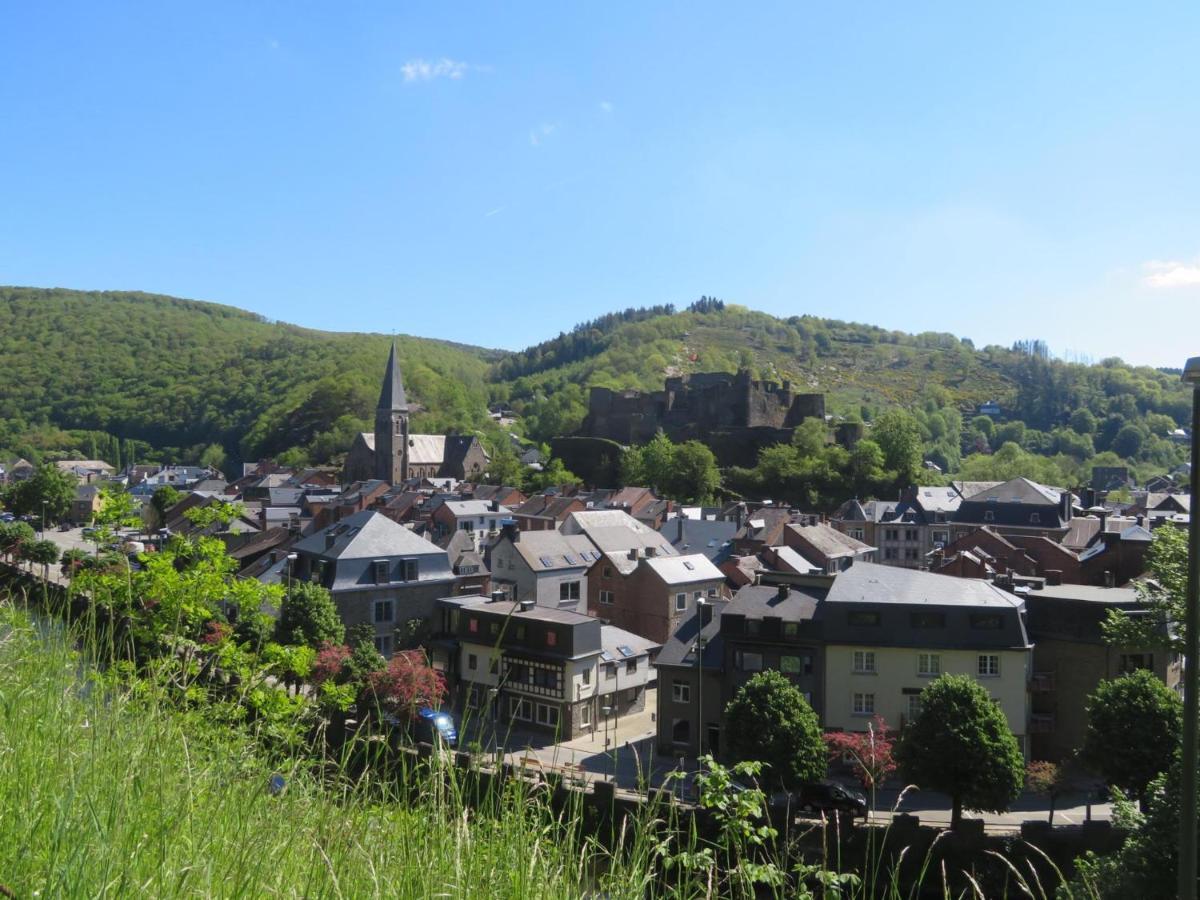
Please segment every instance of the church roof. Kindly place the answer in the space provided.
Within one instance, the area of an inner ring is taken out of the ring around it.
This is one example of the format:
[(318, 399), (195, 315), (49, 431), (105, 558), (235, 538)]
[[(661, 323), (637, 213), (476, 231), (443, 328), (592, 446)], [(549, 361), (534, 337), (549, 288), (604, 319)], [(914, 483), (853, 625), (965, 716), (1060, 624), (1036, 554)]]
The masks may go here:
[(393, 340), (377, 408), (381, 410), (407, 411), (408, 407), (400, 370), (396, 358), (396, 346)]

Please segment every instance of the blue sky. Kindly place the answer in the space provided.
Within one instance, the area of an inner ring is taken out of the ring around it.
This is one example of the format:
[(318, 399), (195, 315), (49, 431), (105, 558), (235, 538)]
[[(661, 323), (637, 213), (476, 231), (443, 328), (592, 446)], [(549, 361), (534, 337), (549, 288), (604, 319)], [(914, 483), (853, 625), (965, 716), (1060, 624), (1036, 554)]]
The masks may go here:
[(1200, 351), (1200, 10), (1195, 4), (1086, 4), (544, 3), (5, 3), (1, 6), (0, 283), (152, 291), (223, 302), (315, 328), (405, 332), (517, 349), (611, 309), (716, 296), (779, 315), (812, 313), (910, 331), (945, 330), (986, 344), (1041, 337), (1056, 351), (1175, 367)]

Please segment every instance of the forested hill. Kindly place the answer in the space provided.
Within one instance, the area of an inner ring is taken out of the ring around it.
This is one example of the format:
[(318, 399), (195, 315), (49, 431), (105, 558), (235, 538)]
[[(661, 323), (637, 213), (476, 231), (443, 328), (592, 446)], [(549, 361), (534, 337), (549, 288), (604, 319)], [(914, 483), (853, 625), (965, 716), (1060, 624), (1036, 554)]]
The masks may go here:
[[(0, 287), (0, 461), (18, 455), (33, 459), (67, 452), (127, 463), (131, 457), (216, 462), (228, 458), (253, 459), (294, 449), (293, 456), (322, 460), (345, 451), (374, 408), (391, 336), (317, 331), (270, 321), (232, 307), (141, 293)], [(398, 336), (408, 394), (430, 411), (416, 416), (415, 425), (433, 429), (474, 427), (486, 419), (486, 377), (495, 352), (423, 338)]]
[[(1029, 470), (1062, 482), (1083, 477), (1092, 464), (1134, 463), (1140, 475), (1173, 469), (1183, 458), (1183, 449), (1167, 437), (1170, 431), (1189, 422), (1190, 397), (1175, 372), (1129, 366), (1116, 359), (1090, 366), (1053, 359), (1046, 345), (1034, 339), (1014, 347), (987, 346), (978, 350), (971, 342), (946, 333), (911, 334), (805, 315), (783, 319), (704, 297), (686, 309), (644, 316), (639, 309), (589, 322), (568, 333), (501, 360), (494, 368), (493, 394), (506, 400), (520, 413), (527, 433), (540, 440), (576, 429), (584, 419), (588, 387), (662, 389), (664, 375), (748, 368), (758, 376), (827, 394), (827, 412), (869, 422), (890, 406), (909, 409), (921, 427), (926, 456), (953, 473), (971, 453), (987, 454), (1010, 442), (1055, 464)], [(977, 414), (980, 404), (995, 399), (1003, 411), (997, 422)], [(985, 475), (989, 471), (976, 460), (975, 471)]]
[[(829, 413), (869, 422), (890, 406), (908, 408), (920, 423), (926, 455), (953, 473), (974, 450), (986, 453), (1011, 442), (1054, 463), (1064, 479), (1119, 457), (1135, 462), (1141, 473), (1170, 470), (1182, 459), (1182, 449), (1166, 436), (1189, 415), (1189, 397), (1175, 374), (1109, 360), (1090, 366), (1055, 361), (1041, 343), (979, 349), (948, 333), (909, 334), (805, 315), (782, 319), (704, 297), (681, 312), (668, 305), (614, 312), (515, 354), (408, 336), (397, 337), (409, 397), (425, 408), (413, 417), (415, 430), (467, 429), (498, 437), (485, 409), (489, 400), (508, 401), (520, 415), (517, 429), (538, 442), (576, 430), (584, 417), (588, 387), (660, 389), (667, 374), (749, 368), (759, 376), (826, 393)], [(133, 458), (221, 463), (276, 455), (292, 462), (329, 462), (346, 451), (356, 431), (369, 428), (390, 336), (300, 329), (227, 306), (146, 294), (0, 287), (0, 461), (20, 455), (35, 460), (81, 454), (125, 464)], [(985, 400), (998, 400), (1004, 413), (997, 424), (975, 413)]]

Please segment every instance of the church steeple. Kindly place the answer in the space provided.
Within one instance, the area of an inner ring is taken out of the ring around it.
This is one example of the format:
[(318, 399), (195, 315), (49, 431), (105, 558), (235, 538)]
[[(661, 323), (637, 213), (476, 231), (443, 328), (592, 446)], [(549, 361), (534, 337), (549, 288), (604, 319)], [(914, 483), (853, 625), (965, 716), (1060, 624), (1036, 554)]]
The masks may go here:
[(396, 358), (396, 344), (393, 340), (377, 408), (378, 410), (399, 411), (407, 411), (408, 407), (400, 370)]
[(375, 416), (375, 477), (394, 485), (403, 482), (408, 478), (409, 440), (408, 406), (400, 371), (396, 356), (396, 346), (393, 340)]

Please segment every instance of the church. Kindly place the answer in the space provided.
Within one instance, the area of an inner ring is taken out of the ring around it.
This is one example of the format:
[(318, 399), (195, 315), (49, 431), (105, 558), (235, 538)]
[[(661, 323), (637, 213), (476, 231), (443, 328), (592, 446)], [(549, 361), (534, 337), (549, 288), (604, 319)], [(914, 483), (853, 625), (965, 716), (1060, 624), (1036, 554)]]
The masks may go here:
[(477, 478), (487, 467), (489, 458), (478, 438), (471, 435), (445, 435), (411, 434), (409, 430), (409, 409), (393, 342), (376, 411), (374, 432), (359, 433), (346, 458), (343, 476), (346, 483), (376, 479), (395, 485), (411, 479), (436, 477), (463, 480)]

